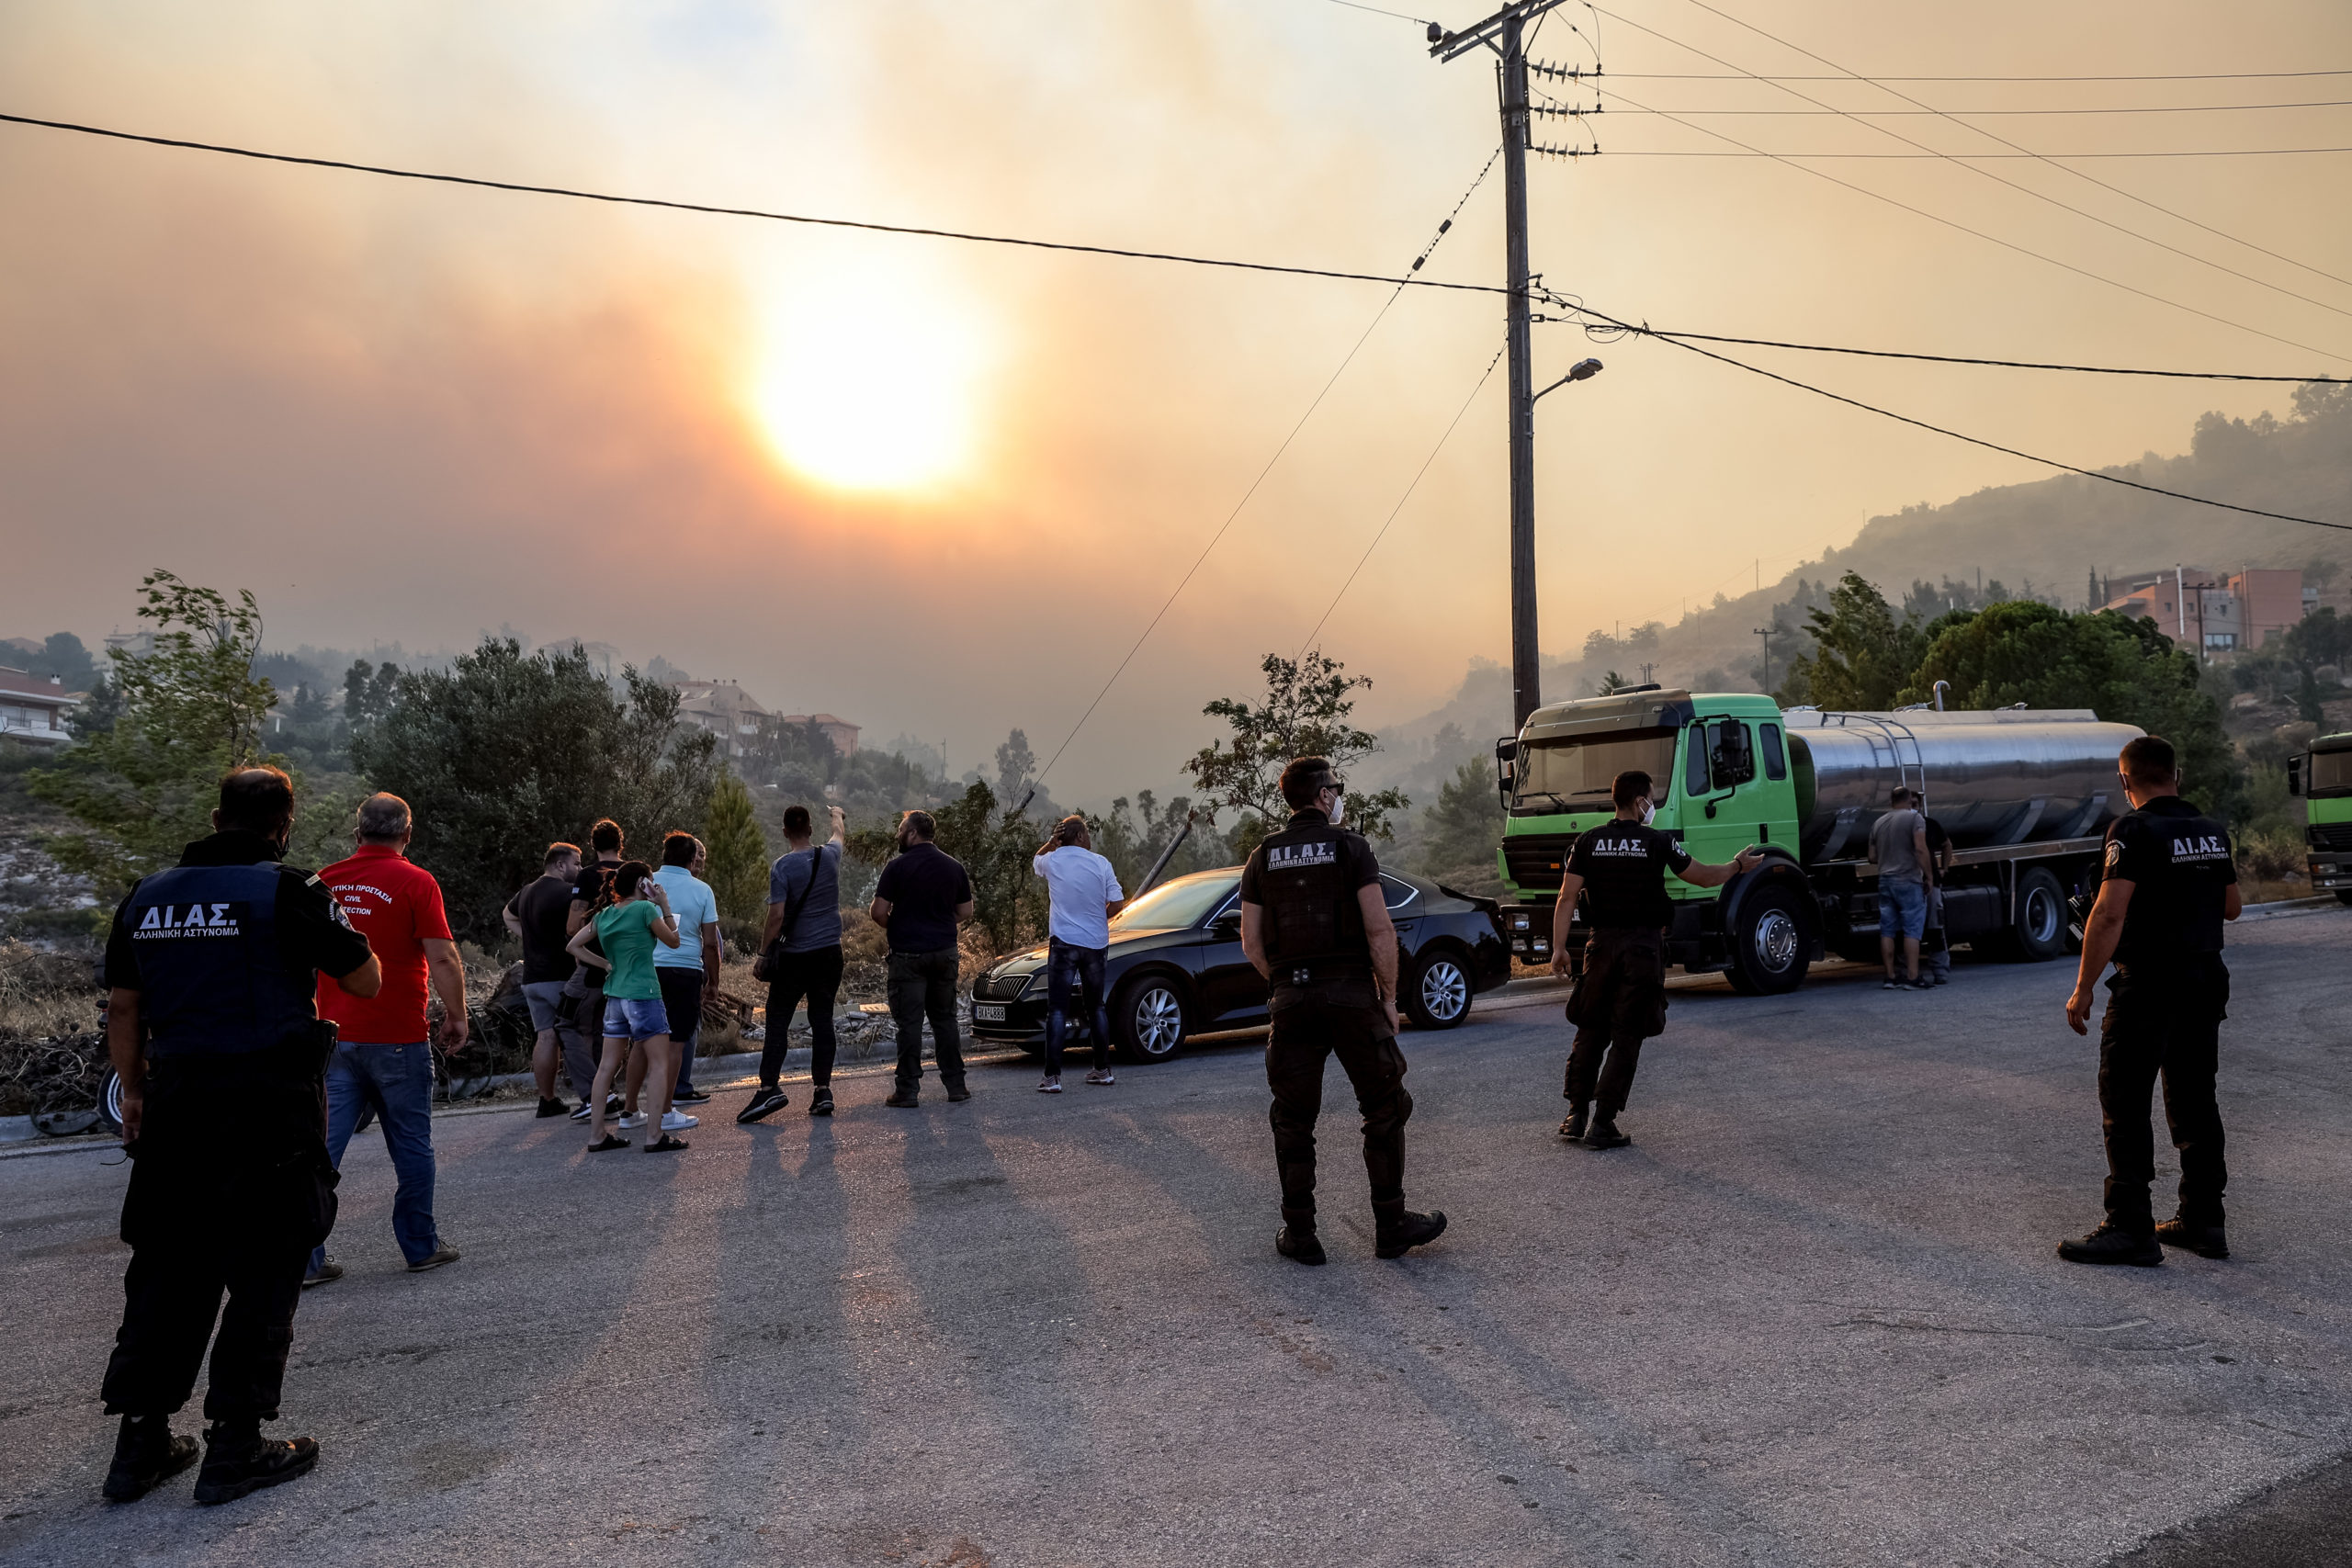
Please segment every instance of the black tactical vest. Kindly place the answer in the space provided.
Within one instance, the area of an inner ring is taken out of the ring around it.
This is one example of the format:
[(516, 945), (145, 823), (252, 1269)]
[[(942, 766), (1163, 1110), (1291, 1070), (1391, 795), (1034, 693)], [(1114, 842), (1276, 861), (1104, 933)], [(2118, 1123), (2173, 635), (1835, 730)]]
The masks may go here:
[(1364, 849), (1360, 836), (1332, 826), (1317, 813), (1300, 813), (1287, 828), (1265, 838), (1257, 852), (1261, 858), (1260, 889), (1264, 897), (1266, 950), (1270, 965), (1279, 973), (1284, 965), (1315, 965), (1318, 978), (1347, 973), (1370, 974), (1370, 952), (1352, 871)]
[(127, 922), (138, 965), (142, 1017), (153, 1032), (148, 1052), (154, 1058), (243, 1055), (277, 1046), (311, 1026), (316, 1019), (313, 987), (288, 973), (275, 923), (281, 870), (273, 862), (248, 865), (182, 866), (151, 875), (137, 885), (128, 905)]
[(2110, 827), (2109, 868), (2117, 865), (2116, 852), (2127, 838), (2157, 851), (2143, 863), (2114, 957), (2117, 963), (2146, 968), (2190, 955), (2222, 952), (2226, 891), (2231, 881), (2232, 848), (2224, 828), (2177, 795), (2159, 797), (2120, 818)]

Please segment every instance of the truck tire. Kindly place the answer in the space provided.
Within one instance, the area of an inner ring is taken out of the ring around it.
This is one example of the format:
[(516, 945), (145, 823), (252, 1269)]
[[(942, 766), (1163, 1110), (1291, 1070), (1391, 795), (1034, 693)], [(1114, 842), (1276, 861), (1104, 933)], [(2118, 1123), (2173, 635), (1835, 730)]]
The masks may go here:
[(1803, 908), (1796, 896), (1785, 886), (1769, 886), (1750, 893), (1740, 906), (1732, 940), (1727, 975), (1735, 989), (1744, 994), (1765, 995), (1786, 993), (1801, 985), (1809, 969), (1811, 943), (1804, 928)]
[(2063, 889), (2055, 874), (2046, 867), (2033, 867), (2020, 876), (2007, 944), (2011, 957), (2021, 962), (2045, 962), (2064, 955), (2067, 946), (2066, 908)]
[(1114, 995), (1110, 1007), (1112, 1032), (1122, 1056), (1131, 1063), (1148, 1064), (1167, 1060), (1180, 1049), (1185, 1030), (1184, 998), (1178, 982), (1163, 974), (1148, 974), (1124, 981)]
[(1469, 972), (1457, 950), (1439, 943), (1410, 959), (1400, 987), (1403, 1011), (1418, 1030), (1443, 1030), (1459, 1026), (1468, 1016), (1473, 988)]

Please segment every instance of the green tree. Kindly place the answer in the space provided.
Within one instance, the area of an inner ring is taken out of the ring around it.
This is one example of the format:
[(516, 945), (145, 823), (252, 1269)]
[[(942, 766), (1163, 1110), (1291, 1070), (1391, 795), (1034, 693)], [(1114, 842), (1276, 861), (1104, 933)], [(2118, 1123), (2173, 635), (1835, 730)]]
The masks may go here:
[(712, 790), (704, 816), (704, 838), (708, 852), (706, 877), (713, 890), (722, 919), (756, 927), (763, 917), (766, 900), (769, 855), (748, 790), (731, 772), (722, 772)]
[(1947, 618), (1895, 701), (1926, 701), (1937, 679), (1950, 682), (1949, 706), (1984, 710), (2022, 704), (2032, 708), (2090, 708), (2105, 720), (2131, 724), (2172, 741), (2182, 760), (2185, 792), (2205, 808), (2229, 814), (2240, 809), (2241, 768), (2222, 728), (2220, 709), (2201, 687), (2198, 659), (2165, 637), (2147, 617), (2132, 620), (2114, 613), (2072, 614), (2035, 601), (1996, 603), (1973, 615)]
[[(964, 864), (973, 888), (976, 919), (1000, 952), (1043, 931), (1046, 910), (1046, 893), (1030, 863), (1044, 837), (1044, 827), (1021, 815), (998, 812), (996, 796), (985, 783), (975, 780), (960, 797), (933, 810), (937, 845)], [(895, 819), (886, 824), (853, 831), (849, 839), (850, 853), (869, 864), (881, 866), (898, 852)]]
[(1887, 709), (1918, 661), (1927, 641), (1915, 617), (1900, 618), (1876, 587), (1850, 571), (1830, 591), (1828, 606), (1809, 610), (1806, 616), (1814, 645), (1812, 652), (1799, 655), (1790, 665), (1781, 694), (1784, 704), (1800, 700), (1826, 708), (1869, 711)]
[(412, 858), (440, 878), (454, 931), (492, 946), (502, 933), (499, 911), (514, 890), (537, 874), (545, 845), (555, 839), (582, 842), (597, 817), (614, 818), (637, 851), (649, 853), (665, 830), (699, 831), (718, 773), (718, 738), (677, 719), (677, 692), (625, 669), (625, 697), (617, 695), (579, 650), (526, 655), (514, 640), (487, 637), (445, 671), (400, 673), (393, 700), (353, 738), (354, 762), (378, 785), (408, 800), (416, 819)]
[(1632, 683), (1614, 668), (1605, 671), (1595, 686), (1595, 695), (1607, 696), (1613, 694), (1623, 688)]
[(1490, 897), (1502, 892), (1498, 853), (1506, 820), (1491, 761), (1477, 758), (1461, 764), (1453, 777), (1441, 786), (1438, 802), (1419, 814), (1420, 840), (1414, 869), (1464, 891)]
[(29, 791), (66, 810), (81, 826), (51, 838), (48, 846), (64, 866), (90, 876), (107, 903), (140, 877), (172, 863), (184, 844), (208, 833), (220, 778), (228, 769), (260, 760), (259, 727), (277, 699), (271, 684), (250, 674), (263, 621), (253, 593), (241, 590), (236, 601), (159, 570), (142, 578), (139, 616), (153, 626), (153, 650), (141, 655), (109, 649), (112, 669), (106, 704), (117, 715), (109, 727), (79, 728), (82, 740), (52, 767), (28, 774)]
[[(1197, 784), (1208, 822), (1214, 826), (1220, 810), (1238, 816), (1228, 840), (1242, 855), (1292, 815), (1277, 786), (1282, 769), (1295, 756), (1320, 755), (1340, 770), (1378, 750), (1377, 737), (1351, 724), (1354, 692), (1371, 687), (1370, 677), (1345, 675), (1343, 663), (1314, 650), (1296, 661), (1268, 653), (1260, 666), (1266, 679), (1265, 701), (1258, 705), (1240, 698), (1219, 698), (1204, 706), (1204, 714), (1226, 720), (1233, 733), (1224, 741), (1204, 747), (1183, 765)], [(1410, 803), (1401, 791), (1392, 788), (1375, 792), (1350, 792), (1347, 802), (1351, 824), (1368, 837), (1392, 838), (1389, 813), (1403, 811)]]

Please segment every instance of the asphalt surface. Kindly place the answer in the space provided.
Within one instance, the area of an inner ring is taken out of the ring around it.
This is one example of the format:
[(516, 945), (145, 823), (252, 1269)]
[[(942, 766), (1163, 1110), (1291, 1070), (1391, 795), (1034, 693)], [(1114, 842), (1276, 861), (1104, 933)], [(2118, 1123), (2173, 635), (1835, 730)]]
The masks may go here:
[(1487, 1012), (1452, 1034), (1411, 1035), (1409, 1198), (1453, 1218), (1442, 1242), (1400, 1262), (1378, 1262), (1341, 1076), (1326, 1092), (1324, 1269), (1274, 1257), (1275, 1192), (1258, 1052), (1232, 1043), (1049, 1098), (1018, 1064), (978, 1068), (971, 1103), (887, 1110), (888, 1076), (845, 1077), (831, 1122), (793, 1107), (752, 1131), (731, 1125), (741, 1091), (720, 1096), (684, 1156), (587, 1156), (572, 1125), (505, 1111), (442, 1120), (439, 1217), (462, 1262), (409, 1277), (390, 1235), (390, 1169), (378, 1141), (354, 1143), (334, 1250), (350, 1274), (303, 1299), (282, 1431), (314, 1433), (326, 1451), (314, 1475), (218, 1510), (193, 1508), (187, 1481), (119, 1509), (96, 1500), (112, 1436), (95, 1394), (119, 1310), (120, 1170), (95, 1152), (0, 1162), (0, 1291), (13, 1340), (0, 1406), (0, 1562), (1067, 1564), (1125, 1563), (1966, 1564), (2344, 1561), (2352, 1411), (2352, 1253), (2343, 1238), (2352, 1134), (2352, 912), (2327, 912), (2233, 932), (2236, 1001), (2223, 1038), (2234, 1258), (2139, 1270), (2064, 1266), (2052, 1247), (2096, 1221), (2101, 1175), (2092, 1046), (2063, 1027), (2066, 966), (1963, 965), (1939, 993), (1889, 993), (1850, 969), (1781, 999), (1737, 998), (1714, 980), (1681, 987), (1623, 1121), (1632, 1147), (1599, 1155), (1557, 1142), (1564, 1032), (1554, 1001)]

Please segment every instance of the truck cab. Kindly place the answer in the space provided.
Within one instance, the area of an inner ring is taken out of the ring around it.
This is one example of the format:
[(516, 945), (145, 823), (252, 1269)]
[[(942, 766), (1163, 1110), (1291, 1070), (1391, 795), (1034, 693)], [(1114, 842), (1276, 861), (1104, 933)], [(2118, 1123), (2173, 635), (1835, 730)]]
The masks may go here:
[[(1722, 863), (1753, 844), (1774, 853), (1786, 874), (1776, 880), (1770, 866), (1725, 889), (1702, 888), (1669, 876), (1668, 889), (1677, 914), (1668, 931), (1668, 960), (1694, 970), (1726, 969), (1739, 989), (1792, 989), (1819, 952), (1807, 910), (1811, 897), (1796, 869), (1799, 783), (1781, 710), (1769, 697), (1754, 694), (1699, 694), (1649, 685), (1538, 708), (1520, 735), (1497, 743), (1498, 784), (1507, 818), (1499, 859), (1510, 902), (1505, 913), (1516, 954), (1530, 964), (1549, 962), (1553, 907), (1576, 836), (1611, 818), (1611, 784), (1619, 773), (1635, 768), (1651, 774), (1655, 828), (1673, 835), (1695, 860)], [(1743, 914), (1741, 907), (1778, 880), (1783, 895)]]
[(2333, 893), (2341, 901), (2352, 905), (2352, 731), (2316, 738), (2307, 754), (2290, 760), (2290, 792), (2305, 799), (2308, 866), (2313, 893)]

